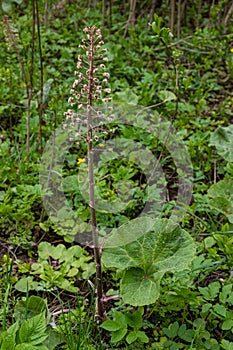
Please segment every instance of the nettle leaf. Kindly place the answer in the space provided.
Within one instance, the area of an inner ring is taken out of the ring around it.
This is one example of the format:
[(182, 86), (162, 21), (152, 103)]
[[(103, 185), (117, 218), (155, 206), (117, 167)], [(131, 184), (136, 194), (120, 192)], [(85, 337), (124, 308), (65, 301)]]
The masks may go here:
[(122, 312), (116, 311), (114, 311), (114, 320), (116, 320), (120, 325), (121, 323), (121, 329), (122, 327), (127, 328), (127, 324), (125, 316)]
[(209, 203), (210, 207), (217, 210), (221, 213), (225, 215), (232, 224), (233, 222), (233, 190), (232, 192), (233, 184), (233, 179), (229, 178), (221, 180), (220, 181), (210, 187), (208, 191), (208, 194), (210, 198)]
[(232, 284), (227, 284), (229, 285), (224, 285), (220, 294), (219, 293), (219, 298), (220, 302), (224, 304), (229, 301), (229, 298), (233, 295), (232, 290)]
[(228, 127), (219, 127), (211, 136), (210, 140), (210, 144), (211, 146), (215, 146), (219, 155), (221, 155), (224, 159), (228, 161), (233, 162), (233, 125), (229, 125)]
[(142, 326), (142, 315), (140, 311), (141, 310), (137, 310), (137, 311), (132, 314), (133, 313), (126, 313), (125, 316), (127, 323), (130, 327), (137, 329), (140, 329)]
[(204, 287), (198, 287), (198, 288), (200, 292), (205, 298), (205, 299), (214, 301), (217, 297), (219, 294), (219, 293), (221, 286), (219, 282), (217, 281), (209, 284), (208, 287), (202, 288)]
[(1, 350), (14, 350), (15, 348), (15, 337), (13, 337), (13, 336), (6, 333), (3, 333), (3, 338), (2, 342), (0, 341)]
[(35, 346), (29, 343), (24, 343), (17, 345), (15, 348), (15, 350), (48, 350), (47, 346), (43, 345)]
[(184, 324), (180, 326), (178, 333), (178, 335), (181, 339), (191, 343), (193, 339), (195, 333), (193, 329), (187, 329), (187, 328), (186, 324)]
[(127, 333), (127, 328), (123, 328), (113, 333), (111, 337), (111, 343), (116, 343), (120, 341), (124, 338)]
[(29, 343), (32, 345), (37, 345), (42, 343), (47, 337), (45, 333), (46, 329), (46, 319), (45, 312), (42, 312), (42, 313), (31, 318), (27, 320), (24, 320), (19, 331), (19, 338), (21, 343)]
[(179, 324), (177, 321), (172, 324), (170, 324), (168, 328), (163, 328), (164, 333), (170, 338), (171, 338), (171, 339), (176, 337), (178, 333), (179, 328)]
[(140, 341), (144, 343), (148, 343), (149, 342), (149, 338), (147, 336), (144, 331), (138, 331), (137, 333), (137, 337)]
[(137, 332), (138, 331), (133, 331), (129, 332), (126, 338), (127, 343), (130, 344), (131, 344), (136, 341), (138, 337)]
[(117, 331), (123, 328), (124, 328), (126, 327), (122, 327), (122, 325), (116, 321), (114, 320), (107, 320), (105, 321), (101, 324), (101, 326), (102, 328), (109, 331)]
[(164, 219), (155, 221), (148, 217), (134, 219), (117, 229), (113, 230), (113, 233), (107, 238), (102, 256), (102, 260), (105, 266), (109, 268), (115, 268), (125, 270), (122, 279), (120, 283), (121, 293), (124, 302), (136, 306), (141, 306), (153, 303), (159, 296), (159, 291), (160, 281), (166, 271), (179, 271), (187, 268), (194, 256), (195, 252), (195, 247), (194, 242), (190, 235), (177, 226), (172, 228), (168, 220)]
[(13, 324), (13, 325), (9, 327), (7, 331), (3, 332), (0, 337), (0, 342), (1, 350), (11, 350), (15, 349), (15, 347), (16, 341), (15, 343), (16, 338), (16, 334), (19, 327), (19, 323), (18, 321)]
[(213, 311), (217, 313), (219, 315), (225, 318), (226, 316), (227, 311), (225, 307), (224, 306), (220, 304), (217, 304), (213, 306)]

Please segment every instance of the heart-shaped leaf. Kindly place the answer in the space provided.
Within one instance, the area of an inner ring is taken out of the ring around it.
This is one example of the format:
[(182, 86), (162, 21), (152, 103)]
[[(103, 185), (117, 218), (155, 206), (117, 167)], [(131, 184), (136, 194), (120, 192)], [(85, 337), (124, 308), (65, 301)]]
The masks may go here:
[(103, 264), (107, 267), (125, 270), (122, 279), (120, 283), (121, 293), (124, 302), (136, 306), (148, 305), (155, 302), (159, 295), (160, 280), (166, 271), (179, 271), (187, 268), (194, 256), (195, 250), (194, 242), (189, 234), (182, 230), (178, 226), (174, 227), (169, 223), (169, 220), (157, 220), (155, 221), (147, 217), (133, 220), (117, 229), (107, 238), (102, 257)]

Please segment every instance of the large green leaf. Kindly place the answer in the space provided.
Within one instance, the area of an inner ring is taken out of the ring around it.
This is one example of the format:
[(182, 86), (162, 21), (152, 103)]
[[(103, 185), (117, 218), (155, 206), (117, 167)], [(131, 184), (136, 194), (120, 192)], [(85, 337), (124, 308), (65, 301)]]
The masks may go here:
[(49, 350), (54, 350), (58, 344), (63, 343), (65, 339), (65, 335), (59, 333), (54, 329), (50, 326), (47, 326), (46, 333), (49, 336), (43, 341), (43, 345), (47, 347), (48, 349)]
[(2, 342), (0, 343), (1, 349), (2, 350), (14, 350), (15, 348), (15, 337), (13, 337), (13, 336), (6, 333), (4, 333), (4, 336)]
[(27, 276), (29, 277), (24, 277), (19, 280), (15, 285), (15, 289), (21, 292), (27, 293), (26, 292), (31, 290), (35, 290), (35, 289), (38, 285), (38, 283), (34, 281), (32, 276)]
[(208, 195), (211, 197), (209, 201), (209, 205), (213, 208), (224, 214), (232, 224), (233, 222), (233, 179), (229, 178), (228, 179), (224, 179), (215, 184), (210, 187), (208, 191)]
[(137, 329), (140, 329), (142, 326), (142, 314), (140, 309), (139, 309), (133, 313), (126, 313), (125, 316), (127, 323), (130, 327)]
[(222, 156), (225, 160), (232, 162), (233, 162), (233, 125), (229, 125), (228, 127), (219, 127), (211, 136), (210, 140), (210, 144), (211, 146), (215, 146), (217, 149), (218, 154)]
[(29, 343), (23, 343), (18, 345), (17, 345), (15, 349), (16, 350), (48, 350), (47, 346), (43, 345), (43, 344), (36, 346), (33, 345)]
[(26, 300), (21, 300), (17, 301), (17, 302), (14, 309), (14, 317), (21, 322), (25, 319), (26, 315), (26, 309), (27, 311), (27, 318), (30, 318), (35, 316), (43, 312), (43, 311), (47, 312), (47, 306), (45, 300), (37, 296), (32, 295)]
[(147, 276), (143, 270), (138, 268), (131, 268), (126, 271), (121, 281), (120, 285), (122, 298), (123, 298), (124, 302), (130, 304), (134, 306), (139, 306), (148, 305), (153, 303), (157, 300), (159, 296), (160, 286), (160, 281), (164, 273), (158, 274), (157, 272), (156, 276), (150, 275)]
[(123, 328), (119, 330), (115, 332), (114, 331), (111, 337), (111, 341), (112, 343), (116, 343), (122, 340), (127, 333), (127, 328)]
[(47, 337), (45, 333), (46, 329), (46, 321), (45, 312), (42, 312), (42, 313), (33, 317), (28, 320), (24, 320), (21, 327), (19, 331), (19, 338), (21, 343), (29, 343), (32, 345), (38, 345), (42, 343)]
[(131, 242), (133, 242), (142, 236), (147, 232), (148, 232), (152, 229), (154, 225), (154, 221), (152, 218), (148, 217), (140, 217), (142, 218), (137, 218), (124, 225), (120, 226), (121, 227), (117, 229), (113, 229), (105, 242), (105, 248), (111, 248), (123, 246)]
[[(153, 219), (145, 217), (136, 219), (122, 226), (113, 232), (106, 241), (102, 257), (103, 264), (109, 268), (115, 268), (125, 270), (120, 284), (122, 297), (125, 302), (136, 306), (152, 304), (159, 296), (159, 287), (161, 278), (166, 271), (179, 271), (187, 268), (194, 256), (195, 250), (194, 242), (188, 233), (181, 229), (177, 226), (172, 228), (172, 226), (167, 219), (153, 221), (153, 225), (151, 225)], [(143, 227), (143, 220), (145, 224)]]
[(13, 324), (13, 325), (9, 327), (7, 331), (3, 332), (0, 337), (0, 344), (1, 350), (14, 350), (16, 342), (15, 343), (16, 338), (16, 334), (19, 326), (19, 322), (18, 321)]

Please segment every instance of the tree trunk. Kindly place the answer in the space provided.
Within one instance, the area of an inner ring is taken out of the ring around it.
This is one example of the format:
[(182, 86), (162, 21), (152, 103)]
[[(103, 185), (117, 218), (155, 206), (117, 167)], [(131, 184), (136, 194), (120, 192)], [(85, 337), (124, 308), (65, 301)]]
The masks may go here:
[(170, 29), (172, 34), (174, 34), (174, 30), (175, 14), (175, 0), (171, 0), (170, 5)]
[(128, 19), (125, 30), (124, 35), (125, 36), (126, 36), (128, 29), (129, 26), (134, 27), (135, 25), (136, 16), (135, 16), (136, 0), (130, 0), (130, 11)]

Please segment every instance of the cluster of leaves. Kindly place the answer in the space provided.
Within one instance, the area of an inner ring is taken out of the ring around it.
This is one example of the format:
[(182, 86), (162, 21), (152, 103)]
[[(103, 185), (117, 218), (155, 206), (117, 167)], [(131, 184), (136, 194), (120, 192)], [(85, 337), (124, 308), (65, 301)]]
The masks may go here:
[(31, 265), (30, 272), (33, 276), (38, 275), (40, 278), (40, 283), (36, 282), (32, 276), (21, 278), (15, 285), (16, 289), (22, 292), (26, 292), (30, 290), (37, 290), (38, 288), (48, 290), (55, 288), (59, 288), (74, 293), (78, 293), (78, 287), (74, 286), (75, 279), (86, 280), (95, 272), (94, 263), (90, 261), (92, 256), (88, 256), (86, 251), (79, 246), (74, 246), (67, 249), (63, 244), (60, 244), (55, 247), (47, 242), (41, 242), (38, 248), (38, 257), (37, 261)]
[(24, 349), (39, 350), (52, 350), (63, 341), (62, 336), (57, 332), (52, 329), (49, 319), (49, 316), (46, 303), (42, 298), (32, 296), (26, 300), (22, 300), (18, 301), (15, 307), (15, 318), (16, 320), (14, 324), (1, 334), (0, 339), (0, 343), (1, 349), (5, 350), (9, 349), (16, 350)]

